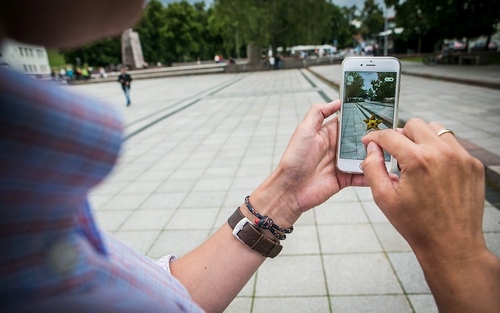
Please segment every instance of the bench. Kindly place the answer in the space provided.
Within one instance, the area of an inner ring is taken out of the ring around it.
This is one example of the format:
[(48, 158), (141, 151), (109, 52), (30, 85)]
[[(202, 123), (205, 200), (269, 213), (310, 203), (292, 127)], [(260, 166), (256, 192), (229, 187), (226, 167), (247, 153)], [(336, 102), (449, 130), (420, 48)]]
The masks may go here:
[(469, 55), (465, 54), (462, 54), (458, 56), (458, 62), (460, 65), (464, 64), (463, 60), (469, 60), (474, 61), (470, 64), (479, 65), (480, 65), (480, 59), (481, 59), (480, 55), (473, 54)]

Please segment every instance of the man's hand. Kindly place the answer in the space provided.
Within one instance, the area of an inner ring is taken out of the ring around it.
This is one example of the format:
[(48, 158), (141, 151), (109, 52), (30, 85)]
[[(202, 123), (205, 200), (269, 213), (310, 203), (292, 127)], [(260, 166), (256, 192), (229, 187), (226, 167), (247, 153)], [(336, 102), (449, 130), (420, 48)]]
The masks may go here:
[(271, 202), (276, 207), (287, 208), (289, 212), (278, 212), (269, 214), (279, 223), (280, 218), (276, 216), (284, 213), (285, 225), (293, 224), (300, 214), (324, 202), (343, 188), (350, 186), (367, 186), (367, 182), (362, 175), (355, 175), (343, 173), (338, 170), (335, 164), (338, 125), (336, 112), (340, 109), (340, 100), (324, 104), (316, 104), (312, 106), (294, 132), (277, 168), (269, 178), (251, 195), (252, 203), (256, 208), (269, 207)]
[[(423, 268), (426, 279), (433, 293), (440, 311), (459, 312), (500, 312), (500, 261), (487, 250), (482, 230), (482, 221), (484, 202), (484, 166), (464, 149), (451, 133), (437, 134), (445, 128), (437, 123), (428, 124), (419, 119), (411, 119), (402, 130), (386, 130), (371, 132), (362, 139), (367, 148), (367, 156), (363, 164), (363, 171), (373, 192), (374, 200), (393, 225), (409, 243)], [(401, 174), (400, 179), (395, 179), (387, 173), (384, 164), (382, 148), (398, 160)]]
[[(476, 254), (473, 248), (484, 247), (481, 223), (482, 219), (484, 199), (484, 167), (479, 161), (471, 156), (458, 142), (452, 134), (448, 133), (438, 136), (437, 132), (445, 128), (437, 123), (427, 124), (421, 120), (411, 119), (401, 131), (389, 130), (371, 132), (362, 139), (367, 146), (367, 156), (363, 164), (363, 170), (370, 184), (376, 202), (384, 213), (415, 250), (438, 249), (440, 257), (457, 258), (466, 253)], [(399, 180), (391, 179), (383, 166), (382, 152), (381, 147), (395, 157), (400, 168), (401, 176)], [(468, 244), (466, 251), (455, 251), (454, 247), (449, 245), (450, 240)], [(443, 249), (450, 250), (445, 256)]]

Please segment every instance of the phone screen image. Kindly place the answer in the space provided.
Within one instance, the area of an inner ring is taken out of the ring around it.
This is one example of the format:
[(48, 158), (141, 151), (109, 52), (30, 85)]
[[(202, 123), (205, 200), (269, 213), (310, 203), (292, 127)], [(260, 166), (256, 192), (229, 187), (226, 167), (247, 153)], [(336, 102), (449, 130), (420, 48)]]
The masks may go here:
[[(397, 72), (352, 71), (345, 71), (344, 76), (342, 118), (340, 150), (340, 159), (364, 160), (366, 156), (366, 152), (365, 147), (361, 141), (362, 137), (370, 132), (389, 128), (393, 128), (397, 87)], [(384, 151), (384, 157), (386, 162), (390, 162), (390, 155)]]

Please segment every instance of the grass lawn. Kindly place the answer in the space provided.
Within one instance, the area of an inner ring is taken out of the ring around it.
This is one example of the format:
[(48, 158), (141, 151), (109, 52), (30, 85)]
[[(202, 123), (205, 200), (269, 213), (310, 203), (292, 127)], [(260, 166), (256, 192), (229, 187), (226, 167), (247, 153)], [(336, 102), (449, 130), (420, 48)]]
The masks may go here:
[(62, 54), (55, 50), (47, 50), (48, 57), (50, 66), (52, 70), (57, 70), (66, 65), (63, 54)]
[(400, 60), (405, 61), (413, 62), (417, 62), (421, 63), (422, 61), (422, 57), (416, 57), (404, 58), (400, 57)]

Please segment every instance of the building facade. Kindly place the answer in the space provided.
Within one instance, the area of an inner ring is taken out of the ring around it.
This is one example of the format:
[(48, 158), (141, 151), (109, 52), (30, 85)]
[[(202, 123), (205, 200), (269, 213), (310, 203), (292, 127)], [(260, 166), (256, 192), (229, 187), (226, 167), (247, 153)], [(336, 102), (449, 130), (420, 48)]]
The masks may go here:
[(51, 70), (46, 49), (44, 47), (21, 43), (15, 41), (10, 39), (4, 39), (0, 44), (0, 66), (7, 67), (13, 70), (37, 77), (51, 75)]

